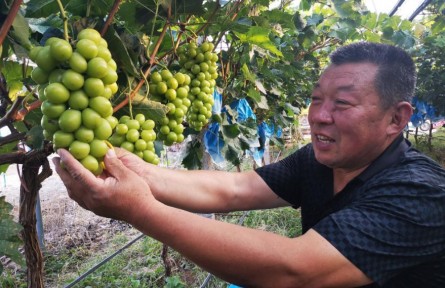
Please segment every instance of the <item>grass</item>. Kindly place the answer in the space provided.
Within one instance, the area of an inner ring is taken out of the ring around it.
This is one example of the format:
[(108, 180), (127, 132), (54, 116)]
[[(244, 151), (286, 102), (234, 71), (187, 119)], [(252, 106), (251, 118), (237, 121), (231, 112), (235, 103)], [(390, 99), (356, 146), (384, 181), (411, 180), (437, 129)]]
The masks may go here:
[(427, 155), (439, 163), (445, 168), (445, 127), (440, 127), (433, 135), (431, 141), (431, 145), (429, 145), (427, 135), (420, 135), (415, 139), (414, 135), (409, 135), (408, 139), (412, 142), (413, 146)]
[[(140, 240), (104, 265), (79, 283), (77, 287), (164, 287), (168, 288), (175, 287), (200, 287), (209, 274), (201, 269), (172, 249), (168, 253), (168, 259), (172, 266), (172, 276), (164, 278), (165, 270), (161, 256), (162, 244), (148, 237)], [(301, 233), (299, 211), (291, 208), (282, 208), (280, 209), (252, 211), (248, 213), (242, 225), (254, 228), (274, 232), (291, 238)], [(87, 259), (79, 260), (76, 267), (79, 271), (64, 271), (67, 273), (56, 283), (52, 283), (52, 287), (62, 287), (74, 280), (80, 275), (101, 261), (107, 255), (111, 254), (130, 240), (121, 235), (115, 237), (106, 250), (91, 256)], [(239, 220), (243, 215), (242, 211), (233, 213), (216, 215), (216, 219), (240, 225)], [(206, 287), (224, 287), (228, 284), (213, 276)], [(50, 263), (57, 259), (48, 259)]]
[[(210, 277), (206, 288), (226, 287), (227, 283), (207, 273), (172, 249), (168, 249), (167, 259), (171, 265), (171, 277), (165, 277), (165, 269), (161, 255), (163, 244), (151, 238), (145, 236), (110, 260), (72, 287), (134, 287), (149, 288), (160, 287), (169, 288), (200, 287), (208, 276)], [(87, 271), (92, 268), (136, 237), (140, 233), (134, 233), (130, 236), (122, 232), (110, 238), (109, 242), (100, 249), (92, 251), (82, 247), (61, 250), (45, 256), (45, 273), (46, 287), (65, 287)], [(251, 211), (246, 215), (242, 212), (214, 215), (218, 220), (272, 232), (292, 238), (301, 233), (300, 217), (299, 210), (291, 208), (279, 208), (281, 209)], [(0, 287), (26, 287), (25, 280), (26, 275), (21, 270), (20, 274), (6, 270), (0, 279)], [(246, 216), (243, 223), (239, 223), (243, 216)]]
[[(156, 283), (161, 277), (163, 269), (160, 259), (160, 253), (162, 248), (162, 244), (148, 237), (143, 237), (133, 245), (105, 263), (92, 273), (76, 284), (72, 287), (158, 287), (151, 284)], [(137, 237), (134, 233), (128, 233), (120, 232), (110, 238), (109, 242), (100, 249), (93, 251), (86, 250), (81, 247), (58, 251), (58, 253), (51, 254), (47, 254), (45, 258), (45, 271), (46, 287), (64, 287), (76, 280), (81, 276), (106, 258), (122, 248), (126, 244)], [(142, 283), (148, 283), (146, 286)]]
[[(167, 258), (171, 266), (171, 277), (165, 277), (165, 267), (161, 256), (163, 244), (151, 238), (145, 236), (139, 240), (77, 283), (72, 287), (135, 287), (147, 288), (160, 287), (169, 288), (200, 287), (208, 276), (210, 277), (206, 288), (226, 287), (227, 283), (207, 273), (169, 247)], [(114, 235), (102, 249), (91, 251), (83, 247), (77, 247), (69, 249), (64, 249), (45, 255), (45, 271), (46, 287), (63, 287), (67, 286), (93, 267), (137, 237), (140, 233), (126, 233), (122, 232)], [(301, 234), (300, 211), (292, 208), (279, 208), (281, 209), (251, 211), (247, 213), (239, 212), (214, 215), (218, 220), (272, 232), (289, 237), (294, 237)], [(21, 271), (15, 273), (6, 269), (0, 280), (0, 287), (26, 287), (25, 280), (26, 275)], [(245, 219), (241, 224), (240, 219)]]

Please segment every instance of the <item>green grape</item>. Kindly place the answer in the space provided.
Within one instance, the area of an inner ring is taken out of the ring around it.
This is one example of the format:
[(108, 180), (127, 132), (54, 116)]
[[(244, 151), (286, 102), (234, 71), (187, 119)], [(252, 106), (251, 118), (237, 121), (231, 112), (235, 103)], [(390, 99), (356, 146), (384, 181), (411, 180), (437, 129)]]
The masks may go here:
[[(113, 116), (113, 109), (110, 99), (118, 91), (117, 78), (117, 66), (108, 48), (106, 40), (102, 38), (99, 32), (90, 28), (81, 31), (73, 42), (76, 46), (74, 47), (66, 40), (53, 37), (46, 41), (45, 46), (32, 48), (30, 55), (37, 65), (31, 73), (31, 77), (39, 86), (39, 99), (42, 103), (41, 108), (43, 116), (41, 120), (44, 138), (52, 142), (54, 149), (67, 148), (73, 156), (81, 162), (83, 166), (96, 175), (103, 173), (103, 157), (110, 148), (108, 140), (114, 135), (114, 143), (120, 145), (123, 141), (121, 135), (112, 132), (118, 125), (118, 119)], [(144, 143), (140, 143), (141, 148)]]
[[(126, 115), (121, 116), (117, 121), (120, 123), (116, 125), (112, 136), (108, 140), (112, 145), (120, 147), (134, 154), (143, 159), (143, 154), (147, 149), (154, 152), (154, 140), (156, 140), (156, 133), (154, 130), (157, 124), (151, 119), (146, 119), (145, 115), (141, 113), (137, 113), (133, 120), (130, 116)], [(159, 163), (159, 158), (155, 153), (154, 161), (149, 163)]]
[[(186, 119), (190, 126), (196, 130), (199, 131), (207, 124), (211, 115), (211, 105), (213, 105), (213, 94), (216, 84), (215, 80), (218, 76), (217, 67), (218, 55), (213, 52), (214, 47), (213, 43), (207, 42), (203, 42), (199, 47), (194, 43), (189, 43), (183, 46), (181, 50), (183, 57), (188, 57), (188, 59), (182, 59), (183, 63), (185, 63), (182, 68), (187, 72), (191, 79), (190, 84), (191, 88), (183, 105), (192, 108), (185, 111)], [(210, 107), (205, 104), (210, 103)]]

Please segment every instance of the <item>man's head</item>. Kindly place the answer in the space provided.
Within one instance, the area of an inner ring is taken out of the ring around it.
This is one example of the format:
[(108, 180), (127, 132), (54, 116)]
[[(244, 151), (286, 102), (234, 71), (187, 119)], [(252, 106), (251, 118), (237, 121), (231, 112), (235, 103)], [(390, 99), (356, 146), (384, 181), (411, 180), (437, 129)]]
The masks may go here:
[(404, 101), (411, 103), (414, 93), (416, 82), (416, 74), (415, 65), (411, 57), (403, 50), (397, 47), (385, 44), (365, 42), (358, 42), (340, 48), (330, 55), (331, 63), (335, 65), (339, 65), (349, 63), (361, 63), (366, 62), (375, 64), (378, 68), (374, 83), (376, 90), (381, 98), (382, 107), (385, 109), (399, 102)]
[(415, 82), (415, 75), (414, 64), (407, 54), (399, 49), (388, 45), (365, 43), (358, 43), (341, 48), (332, 54), (332, 62), (320, 77), (314, 88), (308, 118), (311, 129), (311, 136), (316, 158), (321, 163), (330, 167), (352, 173), (359, 172), (365, 168), (389, 146), (401, 133), (412, 115), (411, 99)]

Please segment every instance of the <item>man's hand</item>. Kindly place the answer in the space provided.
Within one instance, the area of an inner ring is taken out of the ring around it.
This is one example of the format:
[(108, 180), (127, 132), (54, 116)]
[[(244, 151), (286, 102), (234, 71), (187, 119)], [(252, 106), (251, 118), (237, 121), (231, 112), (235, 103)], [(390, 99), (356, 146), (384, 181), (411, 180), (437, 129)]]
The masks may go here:
[[(149, 203), (155, 200), (146, 182), (136, 173), (142, 171), (142, 166), (146, 163), (127, 152), (119, 150), (119, 156), (117, 156), (114, 150), (110, 149), (104, 160), (106, 169), (100, 177), (96, 177), (89, 171), (67, 151), (63, 149), (58, 150), (59, 157), (54, 158), (54, 162), (56, 171), (60, 176), (67, 189), (69, 196), (81, 206), (101, 216), (132, 222), (133, 217), (137, 217), (138, 210)], [(127, 164), (131, 169), (127, 168)]]
[(144, 178), (145, 181), (149, 181), (145, 178), (147, 178), (148, 170), (150, 167), (154, 167), (155, 166), (144, 161), (139, 157), (132, 153), (124, 149), (120, 148), (114, 148), (117, 157), (122, 163), (126, 167), (134, 172), (138, 175)]

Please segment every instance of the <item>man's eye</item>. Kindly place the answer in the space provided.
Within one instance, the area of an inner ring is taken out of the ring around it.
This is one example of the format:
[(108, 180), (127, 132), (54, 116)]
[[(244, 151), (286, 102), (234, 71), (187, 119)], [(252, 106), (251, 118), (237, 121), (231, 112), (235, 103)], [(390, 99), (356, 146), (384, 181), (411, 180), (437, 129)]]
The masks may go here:
[(340, 105), (345, 106), (350, 104), (346, 101), (342, 100), (337, 100), (335, 101), (337, 105)]
[(311, 100), (312, 103), (322, 101), (319, 99), (321, 98), (317, 96), (313, 96), (312, 95)]

